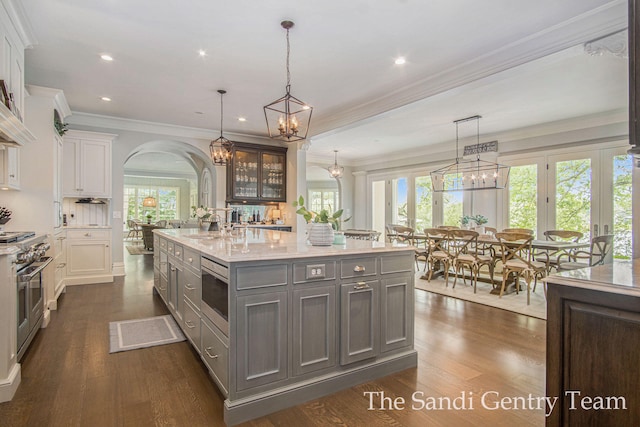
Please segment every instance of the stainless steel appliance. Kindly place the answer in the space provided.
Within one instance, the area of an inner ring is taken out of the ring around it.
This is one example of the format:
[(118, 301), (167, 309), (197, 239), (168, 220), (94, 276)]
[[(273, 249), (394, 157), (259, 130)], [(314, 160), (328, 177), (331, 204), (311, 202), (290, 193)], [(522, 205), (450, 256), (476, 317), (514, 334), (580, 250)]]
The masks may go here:
[(228, 316), (228, 309), (229, 305), (228, 296), (228, 267), (227, 267), (207, 258), (201, 257), (202, 283), (202, 301), (201, 310), (204, 315), (227, 336), (229, 335)]
[[(42, 242), (30, 245), (28, 239), (36, 233), (26, 232), (24, 233), (4, 233), (12, 235), (0, 237), (0, 239), (8, 239), (9, 243), (16, 243), (20, 248), (20, 252), (16, 255), (17, 275), (17, 350), (18, 360), (20, 360), (42, 324), (44, 309), (44, 296), (42, 280), (42, 271), (52, 261), (52, 257), (46, 257), (45, 253), (50, 247), (49, 243)], [(22, 240), (25, 244), (19, 245)]]
[(8, 243), (19, 242), (27, 239), (36, 235), (34, 232), (6, 232), (2, 231), (0, 234), (0, 243)]

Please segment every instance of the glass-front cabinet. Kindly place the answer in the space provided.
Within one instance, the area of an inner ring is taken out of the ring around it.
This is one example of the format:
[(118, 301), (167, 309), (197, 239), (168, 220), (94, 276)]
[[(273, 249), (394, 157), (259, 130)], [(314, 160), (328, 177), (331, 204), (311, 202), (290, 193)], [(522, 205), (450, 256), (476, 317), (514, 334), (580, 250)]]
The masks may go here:
[(227, 169), (227, 203), (242, 202), (250, 202), (254, 203), (265, 202), (286, 202), (286, 147), (275, 147), (244, 143), (234, 143), (234, 152), (231, 164)]

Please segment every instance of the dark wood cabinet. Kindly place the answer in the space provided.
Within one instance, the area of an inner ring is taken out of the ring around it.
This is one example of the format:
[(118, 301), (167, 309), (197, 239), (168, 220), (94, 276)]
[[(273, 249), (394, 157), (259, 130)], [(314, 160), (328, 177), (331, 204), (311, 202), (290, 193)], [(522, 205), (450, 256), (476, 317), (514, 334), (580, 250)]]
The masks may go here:
[(548, 294), (547, 345), (547, 396), (559, 398), (551, 414), (546, 419), (546, 426), (623, 426), (640, 425), (640, 395), (637, 390), (640, 379), (640, 297), (553, 284), (553, 278), (550, 278)]
[(234, 143), (232, 164), (227, 168), (227, 193), (226, 202), (231, 203), (241, 203), (245, 202), (252, 203), (286, 202), (286, 147), (276, 147), (244, 143)]

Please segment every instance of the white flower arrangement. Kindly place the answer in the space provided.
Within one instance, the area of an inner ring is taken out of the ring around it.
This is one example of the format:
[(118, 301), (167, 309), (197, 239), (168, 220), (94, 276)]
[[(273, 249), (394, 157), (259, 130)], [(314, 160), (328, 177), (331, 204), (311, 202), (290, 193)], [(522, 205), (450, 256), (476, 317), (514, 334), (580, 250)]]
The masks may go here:
[(213, 214), (213, 210), (210, 208), (202, 206), (198, 207), (194, 206), (192, 206), (193, 213), (193, 217), (195, 217), (201, 220), (205, 220), (210, 218)]

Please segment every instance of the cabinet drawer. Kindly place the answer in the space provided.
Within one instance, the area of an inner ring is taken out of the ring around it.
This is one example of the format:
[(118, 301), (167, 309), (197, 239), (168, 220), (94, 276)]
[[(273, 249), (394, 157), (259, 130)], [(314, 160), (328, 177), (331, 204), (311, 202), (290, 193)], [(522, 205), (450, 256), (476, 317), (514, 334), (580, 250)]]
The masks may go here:
[(188, 269), (184, 269), (183, 273), (184, 281), (184, 297), (189, 299), (190, 301), (199, 312), (200, 310), (202, 287), (202, 283), (201, 278)]
[(369, 276), (376, 275), (377, 267), (377, 258), (355, 258), (353, 259), (346, 259), (341, 261), (341, 278), (348, 278)]
[(188, 300), (185, 300), (184, 308), (185, 307), (183, 318), (184, 330), (186, 334), (192, 343), (193, 347), (197, 349), (198, 353), (201, 353), (201, 321), (199, 313), (188, 303)]
[(175, 244), (174, 242), (170, 241), (168, 241), (167, 244), (167, 252), (171, 255), (173, 255), (174, 254)]
[(210, 327), (206, 322), (202, 321), (201, 326), (202, 353), (201, 354), (203, 360), (221, 387), (221, 390), (226, 397), (228, 394), (228, 346), (214, 331), (215, 327)]
[(159, 247), (164, 250), (167, 250), (168, 242), (167, 240), (163, 238), (159, 238)]
[(381, 257), (381, 274), (385, 274), (403, 272), (409, 272), (413, 271), (414, 263), (414, 256), (412, 252), (408, 254), (385, 256)]
[(184, 253), (183, 260), (185, 265), (191, 268), (199, 274), (200, 274), (200, 266), (201, 268), (200, 259), (200, 253), (188, 248), (184, 248)]
[(82, 240), (86, 239), (103, 240), (111, 240), (111, 230), (99, 229), (79, 229), (75, 230), (67, 230), (67, 240)]
[(320, 260), (316, 262), (293, 263), (293, 283), (297, 284), (301, 283), (314, 282), (325, 280), (331, 280), (336, 278), (336, 265), (335, 261)]
[(243, 266), (237, 268), (236, 274), (237, 290), (287, 285), (287, 272), (288, 268), (287, 264), (263, 264), (265, 265)]
[(174, 244), (174, 246), (173, 255), (177, 258), (181, 260), (182, 260), (183, 256), (184, 249), (182, 245)]

